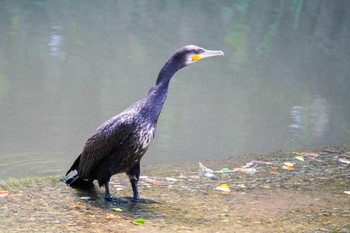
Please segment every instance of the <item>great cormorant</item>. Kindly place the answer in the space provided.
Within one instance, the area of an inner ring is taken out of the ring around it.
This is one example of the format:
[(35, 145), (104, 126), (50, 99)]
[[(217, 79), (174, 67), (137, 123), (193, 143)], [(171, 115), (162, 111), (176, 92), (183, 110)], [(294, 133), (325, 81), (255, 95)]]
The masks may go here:
[(109, 182), (112, 175), (124, 172), (129, 176), (133, 192), (133, 201), (139, 201), (138, 186), (137, 186), (140, 174), (140, 160), (148, 148), (154, 136), (158, 118), (167, 97), (168, 88), (170, 80), (175, 73), (180, 69), (204, 58), (224, 55), (223, 51), (211, 51), (192, 45), (188, 45), (177, 50), (168, 60), (160, 71), (155, 85), (151, 88), (146, 96), (129, 107), (119, 114), (111, 118), (101, 125), (87, 141), (81, 153), (66, 174), (66, 176), (63, 180), (67, 185), (72, 185), (84, 180), (90, 182), (97, 179), (99, 186), (105, 186), (105, 198), (108, 202), (112, 200), (109, 189)]

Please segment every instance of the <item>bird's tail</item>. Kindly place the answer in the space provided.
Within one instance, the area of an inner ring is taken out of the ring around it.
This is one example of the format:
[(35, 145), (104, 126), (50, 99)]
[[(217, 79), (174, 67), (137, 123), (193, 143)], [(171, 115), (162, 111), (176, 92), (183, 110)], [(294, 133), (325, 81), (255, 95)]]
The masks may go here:
[(92, 182), (93, 181), (80, 178), (78, 172), (78, 168), (80, 160), (81, 155), (80, 154), (71, 167), (67, 172), (65, 177), (59, 180), (61, 180), (61, 181), (69, 186), (76, 187), (81, 187), (83, 188), (88, 187), (92, 185)]
[(71, 170), (73, 171), (68, 171), (68, 174), (67, 172), (66, 177), (62, 178), (61, 181), (66, 184), (70, 186), (74, 184), (73, 183), (77, 181), (78, 179), (79, 181), (79, 178), (77, 170)]
[(92, 180), (84, 179), (80, 178), (77, 170), (71, 170), (64, 178), (60, 179), (61, 181), (69, 186), (73, 187), (74, 188), (81, 188), (85, 189), (93, 187), (93, 182)]
[(71, 167), (67, 172), (64, 178), (61, 179), (62, 182), (70, 186), (79, 179), (78, 171), (77, 171), (79, 164), (81, 155), (79, 155), (77, 159), (76, 159)]
[(74, 162), (70, 169), (67, 171), (66, 176), (68, 176), (68, 174), (75, 170), (77, 171), (77, 168), (78, 170), (81, 155), (81, 153)]

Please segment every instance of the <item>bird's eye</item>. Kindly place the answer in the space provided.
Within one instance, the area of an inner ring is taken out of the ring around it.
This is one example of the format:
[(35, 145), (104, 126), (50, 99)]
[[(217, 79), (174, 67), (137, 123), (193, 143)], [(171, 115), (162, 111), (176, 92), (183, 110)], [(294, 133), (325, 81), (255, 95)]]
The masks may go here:
[(196, 49), (195, 52), (196, 54), (200, 54), (204, 52), (204, 50), (202, 49)]

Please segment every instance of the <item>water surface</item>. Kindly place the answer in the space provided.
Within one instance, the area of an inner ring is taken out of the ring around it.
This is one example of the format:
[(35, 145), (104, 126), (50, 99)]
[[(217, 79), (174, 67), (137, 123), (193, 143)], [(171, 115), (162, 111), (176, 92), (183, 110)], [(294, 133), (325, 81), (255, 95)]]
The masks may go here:
[(350, 135), (349, 80), (350, 68), (350, 2), (346, 1), (189, 1), (39, 1), (0, 1), (0, 178), (11, 176), (30, 176), (63, 174), (80, 152), (86, 140), (99, 125), (145, 95), (154, 83), (160, 69), (168, 57), (178, 48), (187, 44), (195, 44), (208, 49), (220, 49), (225, 52), (225, 56), (199, 62), (178, 72), (172, 80), (167, 101), (160, 117), (155, 140), (143, 159), (144, 163), (168, 163), (223, 158), (249, 153), (260, 153), (283, 149), (347, 143)]

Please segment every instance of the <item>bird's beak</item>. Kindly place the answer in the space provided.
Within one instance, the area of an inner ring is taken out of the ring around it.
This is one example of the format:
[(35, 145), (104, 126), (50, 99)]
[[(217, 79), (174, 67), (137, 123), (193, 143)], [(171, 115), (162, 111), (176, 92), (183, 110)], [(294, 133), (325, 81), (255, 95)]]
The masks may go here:
[(204, 52), (199, 54), (194, 54), (192, 57), (192, 62), (198, 61), (205, 58), (209, 57), (218, 56), (224, 56), (224, 52), (220, 50), (215, 50), (217, 51), (211, 50), (204, 50)]

